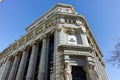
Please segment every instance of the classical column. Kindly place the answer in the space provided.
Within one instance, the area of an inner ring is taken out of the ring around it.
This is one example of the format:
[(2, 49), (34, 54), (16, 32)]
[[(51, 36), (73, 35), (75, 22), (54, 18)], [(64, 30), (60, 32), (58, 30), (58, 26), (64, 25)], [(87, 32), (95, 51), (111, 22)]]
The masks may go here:
[(46, 63), (48, 51), (47, 50), (49, 49), (47, 49), (49, 45), (48, 44), (48, 39), (45, 38), (47, 37), (44, 37), (42, 45), (41, 58), (39, 68), (38, 80), (45, 80), (46, 79), (45, 76), (47, 75), (46, 72), (46, 68), (47, 64)]
[(1, 80), (7, 80), (12, 66), (12, 61), (13, 57), (9, 57), (7, 60), (5, 68), (1, 78)]
[(16, 76), (16, 80), (23, 80), (23, 78), (25, 70), (26, 62), (27, 62), (28, 52), (26, 48), (25, 49), (24, 47), (22, 56), (19, 66), (18, 71)]
[(19, 56), (20, 53), (19, 53), (15, 55), (15, 57), (12, 68), (10, 74), (8, 78), (8, 80), (14, 80), (15, 78), (18, 67), (20, 58), (20, 54)]
[(32, 50), (30, 58), (30, 60), (27, 73), (26, 80), (34, 80), (34, 75), (36, 66), (37, 56), (38, 50), (38, 46), (35, 41), (34, 43), (33, 41), (32, 46)]
[(0, 68), (0, 78), (1, 80), (1, 76), (3, 72), (5, 65), (4, 61), (3, 60), (2, 65)]

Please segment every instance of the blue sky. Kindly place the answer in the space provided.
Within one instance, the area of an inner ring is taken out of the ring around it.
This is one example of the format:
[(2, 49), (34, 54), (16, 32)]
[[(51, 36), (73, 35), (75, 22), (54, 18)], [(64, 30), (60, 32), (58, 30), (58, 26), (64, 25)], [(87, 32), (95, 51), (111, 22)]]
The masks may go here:
[(105, 61), (111, 55), (110, 52), (114, 49), (114, 45), (115, 45), (118, 39), (120, 39), (120, 0), (5, 0), (1, 3), (0, 4), (0, 52), (4, 49), (11, 43), (12, 43), (19, 38), (20, 38), (20, 35), (22, 35), (26, 33), (25, 28), (28, 26), (39, 17), (42, 15), (56, 4), (59, 3), (64, 3), (73, 5), (76, 11), (80, 14), (84, 15), (95, 37), (100, 48), (103, 53), (104, 57), (104, 61), (106, 62), (106, 68), (109, 78), (109, 80), (120, 80), (119, 76), (120, 72), (120, 67), (118, 70), (117, 67), (113, 67)]

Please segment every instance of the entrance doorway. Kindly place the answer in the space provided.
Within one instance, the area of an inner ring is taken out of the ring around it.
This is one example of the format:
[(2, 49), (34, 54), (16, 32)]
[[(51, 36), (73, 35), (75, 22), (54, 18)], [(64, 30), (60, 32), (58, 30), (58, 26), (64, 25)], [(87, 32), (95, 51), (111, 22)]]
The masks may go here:
[(83, 67), (77, 66), (72, 66), (72, 80), (87, 80), (85, 70), (84, 72)]

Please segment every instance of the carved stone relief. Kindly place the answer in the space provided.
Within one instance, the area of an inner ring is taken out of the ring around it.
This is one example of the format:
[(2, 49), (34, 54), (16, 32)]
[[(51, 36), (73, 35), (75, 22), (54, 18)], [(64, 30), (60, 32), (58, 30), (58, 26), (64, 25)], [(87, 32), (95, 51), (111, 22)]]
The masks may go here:
[(97, 73), (96, 70), (93, 70), (93, 80), (98, 80), (99, 78)]
[(75, 35), (68, 35), (68, 40), (67, 40), (69, 44), (77, 44), (77, 40)]
[(72, 68), (70, 65), (70, 63), (65, 63), (64, 76), (65, 80), (72, 80), (72, 76), (71, 72)]
[(81, 29), (82, 28), (68, 28), (62, 27), (62, 30), (67, 34), (73, 35), (76, 34), (80, 33)]
[(89, 64), (87, 67), (89, 80), (98, 80), (99, 78), (97, 73), (96, 70), (95, 70), (93, 65)]

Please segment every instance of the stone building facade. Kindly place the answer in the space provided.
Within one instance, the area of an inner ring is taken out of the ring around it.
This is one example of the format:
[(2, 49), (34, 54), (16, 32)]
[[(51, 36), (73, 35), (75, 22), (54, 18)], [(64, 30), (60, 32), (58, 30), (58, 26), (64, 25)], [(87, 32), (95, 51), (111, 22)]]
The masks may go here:
[(42, 16), (29, 26), (26, 29), (26, 34), (9, 46), (0, 54), (0, 80), (108, 80), (108, 78), (105, 69), (105, 65), (102, 59), (103, 55), (100, 50), (91, 32), (85, 19), (82, 15), (80, 15), (74, 10), (73, 6), (66, 4), (58, 4), (55, 6)]

